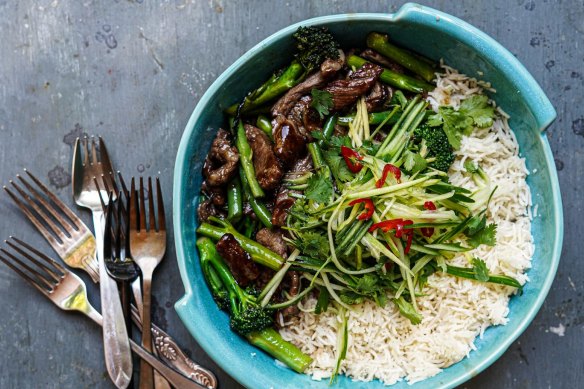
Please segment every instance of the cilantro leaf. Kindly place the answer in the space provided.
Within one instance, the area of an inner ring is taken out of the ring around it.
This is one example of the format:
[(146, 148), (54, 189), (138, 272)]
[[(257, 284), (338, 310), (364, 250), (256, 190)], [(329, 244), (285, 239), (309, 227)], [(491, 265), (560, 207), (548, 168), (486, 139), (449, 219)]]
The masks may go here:
[(354, 175), (348, 168), (344, 160), (338, 153), (333, 150), (328, 150), (323, 152), (323, 156), (333, 175), (337, 181), (343, 182), (347, 182), (353, 179)]
[(466, 228), (465, 234), (469, 237), (474, 235), (483, 230), (486, 226), (486, 216), (482, 215), (484, 216), (477, 215), (472, 217), (467, 225), (467, 230)]
[(355, 288), (359, 291), (365, 294), (373, 293), (378, 290), (381, 286), (379, 284), (379, 277), (371, 273), (367, 273), (359, 278)]
[(334, 105), (331, 92), (323, 91), (316, 89), (312, 89), (311, 93), (312, 97), (312, 101), (310, 105), (318, 112), (321, 119), (322, 119), (331, 112), (330, 111)]
[(494, 246), (496, 243), (496, 224), (492, 223), (494, 224), (490, 224), (483, 229), (477, 232), (473, 235), (468, 238), (468, 243), (472, 246), (476, 248), (482, 244), (485, 244), (489, 246)]
[(475, 279), (482, 282), (486, 282), (489, 281), (489, 272), (485, 262), (481, 259), (474, 257), (471, 262), (473, 266), (474, 275)]
[(338, 153), (340, 152), (340, 148), (341, 146), (345, 146), (351, 148), (352, 148), (352, 142), (350, 137), (346, 135), (342, 136), (332, 136), (330, 140), (330, 145), (332, 148), (336, 148), (338, 150), (334, 150)]
[(488, 103), (488, 97), (483, 95), (474, 95), (462, 102), (458, 110), (456, 110), (452, 107), (444, 106), (439, 108), (437, 113), (429, 117), (428, 122), (428, 126), (435, 127), (442, 125), (450, 143), (454, 149), (459, 149), (462, 135), (469, 135), (472, 131), (474, 126), (482, 128), (488, 127), (493, 124), (494, 116), (494, 107)]
[(349, 305), (353, 305), (362, 303), (364, 300), (364, 296), (361, 295), (357, 293), (350, 291), (344, 291), (346, 292), (342, 292), (339, 296), (342, 302)]
[(306, 198), (310, 199), (322, 204), (327, 203), (331, 199), (333, 192), (333, 188), (331, 180), (323, 175), (319, 174), (314, 174), (307, 180), (307, 187), (304, 192)]
[(297, 232), (298, 239), (294, 243), (297, 248), (304, 254), (308, 256), (319, 257), (324, 257), (328, 256), (329, 250), (329, 246), (328, 239), (323, 235), (319, 233), (311, 231), (304, 232)]
[(492, 126), (494, 114), (494, 107), (488, 103), (488, 97), (484, 95), (474, 95), (467, 99), (466, 99), (461, 103), (459, 111), (472, 118), (475, 125), (481, 128)]
[(404, 166), (406, 170), (412, 174), (423, 170), (427, 167), (427, 163), (425, 159), (418, 153), (414, 153), (406, 149), (404, 156)]
[(398, 298), (393, 300), (402, 315), (410, 320), (412, 324), (416, 325), (421, 323), (423, 317), (420, 313), (416, 311), (412, 304), (407, 301), (402, 295)]

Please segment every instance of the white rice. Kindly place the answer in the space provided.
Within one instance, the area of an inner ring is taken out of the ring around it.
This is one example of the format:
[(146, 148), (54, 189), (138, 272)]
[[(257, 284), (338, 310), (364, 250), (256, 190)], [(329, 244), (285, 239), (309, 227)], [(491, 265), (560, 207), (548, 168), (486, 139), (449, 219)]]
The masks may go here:
[[(341, 366), (341, 372), (357, 381), (381, 380), (387, 386), (405, 378), (410, 384), (430, 377), (467, 356), (475, 348), (474, 341), (489, 326), (507, 324), (508, 300), (515, 289), (436, 273), (430, 277), (423, 291), (425, 295), (417, 300), (423, 319), (420, 325), (412, 325), (409, 320), (401, 316), (394, 304), (388, 303), (384, 309), (371, 302), (358, 305), (349, 313), (349, 343), (346, 357)], [(523, 284), (529, 279), (524, 273), (529, 267), (534, 248), (531, 232), (531, 195), (525, 180), (528, 173), (524, 159), (519, 157), (518, 143), (508, 124), (508, 115), (498, 108), (497, 118), (491, 128), (477, 129), (469, 136), (463, 138), (461, 147), (449, 174), (453, 184), (473, 189), (474, 183), (462, 165), (467, 158), (477, 161), (498, 188), (489, 204), (488, 217), (490, 222), (497, 222), (497, 243), (495, 247), (481, 246), (470, 253), (485, 260), (490, 272), (512, 276)], [(312, 313), (317, 300), (312, 298), (304, 302), (302, 315), (288, 326), (280, 330), (283, 337), (295, 344), (315, 360), (306, 372), (317, 380), (330, 377), (334, 369), (338, 319), (333, 308), (318, 316)], [(492, 90), (489, 85), (467, 77), (444, 65), (444, 73), (437, 76), (437, 88), (427, 97), (435, 111), (441, 104), (457, 107), (463, 100), (474, 94), (481, 94), (485, 89)], [(455, 265), (470, 266), (464, 255), (458, 255), (448, 263)]]

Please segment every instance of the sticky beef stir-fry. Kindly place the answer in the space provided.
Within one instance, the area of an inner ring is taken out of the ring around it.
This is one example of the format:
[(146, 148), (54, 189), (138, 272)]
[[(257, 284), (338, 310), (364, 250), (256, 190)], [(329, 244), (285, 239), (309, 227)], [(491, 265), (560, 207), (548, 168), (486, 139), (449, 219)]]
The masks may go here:
[(198, 211), (200, 237), (197, 243), (203, 272), (217, 305), (229, 314), (231, 329), (298, 372), (303, 372), (313, 360), (275, 330), (294, 325), (305, 299), (318, 299), (312, 312), (318, 314), (335, 308), (341, 321), (334, 378), (347, 350), (347, 309), (369, 300), (382, 307), (392, 303), (414, 325), (423, 320), (416, 301), (430, 276), (436, 272), (518, 288), (521, 284), (510, 276), (490, 274), (482, 258), (473, 258), (468, 267), (449, 265), (447, 260), (458, 253), (467, 252), (482, 245), (495, 245), (496, 224), (487, 224), (487, 207), (495, 189), (480, 165), (469, 159), (467, 170), (476, 184), (474, 192), (451, 183), (447, 174), (463, 139), (473, 129), (492, 126), (495, 110), (484, 95), (473, 96), (456, 111), (445, 106), (435, 110), (429, 105), (428, 94), (434, 89), (435, 63), (391, 43), (386, 35), (373, 32), (365, 38), (366, 48), (342, 48), (328, 30), (302, 26), (293, 36), (297, 49), (291, 63), (226, 111), (225, 127), (219, 128), (203, 167), (203, 181)]

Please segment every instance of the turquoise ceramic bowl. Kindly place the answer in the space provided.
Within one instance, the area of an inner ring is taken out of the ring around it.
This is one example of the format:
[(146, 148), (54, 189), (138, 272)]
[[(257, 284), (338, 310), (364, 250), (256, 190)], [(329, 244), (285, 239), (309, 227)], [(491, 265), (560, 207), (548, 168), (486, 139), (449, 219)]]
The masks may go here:
[[(315, 18), (285, 28), (264, 40), (241, 57), (218, 78), (200, 100), (186, 126), (177, 155), (174, 179), (174, 224), (178, 264), (186, 294), (174, 305), (183, 322), (200, 345), (225, 371), (248, 388), (329, 388), (328, 381), (316, 382), (279, 365), (271, 358), (230, 331), (227, 316), (217, 309), (201, 275), (195, 243), (197, 222), (196, 217), (197, 196), (201, 182), (201, 165), (216, 131), (223, 121), (222, 109), (240, 100), (250, 90), (259, 85), (274, 71), (290, 60), (288, 53), (292, 52), (291, 34), (301, 25), (327, 26), (346, 46), (362, 46), (367, 32), (382, 31), (390, 34), (392, 39), (433, 59), (443, 58), (448, 64), (471, 76), (479, 73), (497, 89), (496, 102), (513, 117), (510, 123), (516, 134), (529, 171), (538, 172), (528, 177), (534, 203), (539, 205), (538, 215), (531, 224), (536, 247), (528, 282), (521, 297), (512, 297), (510, 304), (509, 323), (505, 326), (488, 328), (482, 339), (476, 341), (477, 350), (470, 353), (469, 357), (431, 378), (411, 386), (403, 382), (396, 384), (396, 388), (449, 388), (460, 384), (477, 374), (496, 360), (527, 327), (541, 306), (554, 278), (560, 257), (563, 229), (561, 197), (553, 157), (544, 131), (557, 116), (547, 97), (532, 77), (513, 55), (484, 33), (459, 19), (433, 9), (408, 3), (395, 14), (346, 14)], [(352, 380), (342, 376), (335, 388), (351, 387)], [(379, 380), (366, 384), (360, 383), (358, 387), (383, 388)]]

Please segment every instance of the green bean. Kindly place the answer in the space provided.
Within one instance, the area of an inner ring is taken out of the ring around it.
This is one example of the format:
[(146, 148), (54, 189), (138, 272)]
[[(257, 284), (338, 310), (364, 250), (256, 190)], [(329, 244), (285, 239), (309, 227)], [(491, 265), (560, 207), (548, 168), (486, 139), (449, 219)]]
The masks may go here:
[(256, 178), (252, 157), (253, 152), (247, 140), (243, 124), (240, 119), (238, 124), (236, 145), (240, 155), (240, 165), (243, 169), (244, 175), (247, 180), (251, 193), (254, 198), (263, 197), (265, 194)]
[(334, 131), (334, 129), (338, 119), (338, 115), (334, 114), (328, 118), (323, 127), (323, 132), (322, 130), (323, 137), (324, 139), (319, 141), (318, 144), (320, 147), (324, 147), (325, 142), (329, 141)]
[(270, 229), (274, 226), (271, 221), (272, 217), (271, 213), (267, 207), (263, 203), (256, 199), (252, 196), (248, 181), (243, 168), (240, 164), (240, 176), (243, 190), (243, 194), (244, 198), (250, 205), (256, 216), (260, 221), (263, 225)]
[(243, 214), (243, 195), (240, 181), (238, 177), (235, 177), (228, 185), (227, 191), (228, 209), (228, 214), (227, 218), (231, 223), (236, 222), (240, 220)]
[(256, 122), (256, 126), (262, 130), (271, 139), (273, 139), (272, 132), (272, 126), (270, 122), (267, 117), (263, 115), (259, 115)]
[[(370, 113), (368, 116), (369, 120), (369, 124), (375, 125), (380, 124), (389, 117), (390, 117), (385, 124), (388, 125), (395, 124), (400, 118), (401, 114), (394, 114), (394, 110), (390, 111), (386, 111)], [(348, 127), (350, 123), (354, 120), (355, 116), (350, 114), (350, 116), (338, 117), (338, 124), (344, 127)]]
[[(197, 230), (197, 233), (201, 235), (206, 236), (214, 240), (219, 240), (224, 234), (229, 233), (233, 235), (243, 248), (244, 250), (248, 252), (254, 261), (260, 264), (268, 267), (275, 271), (279, 270), (285, 261), (281, 256), (258, 243), (248, 238), (239, 232), (227, 221), (212, 216), (208, 218), (209, 222), (205, 222), (200, 225)], [(219, 226), (210, 224), (209, 221), (219, 225)]]

